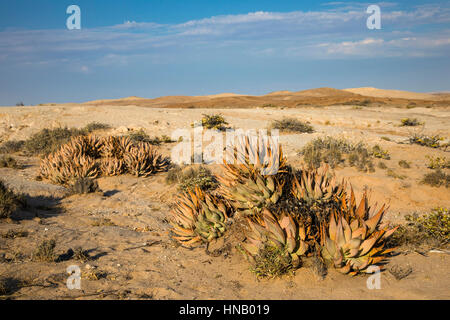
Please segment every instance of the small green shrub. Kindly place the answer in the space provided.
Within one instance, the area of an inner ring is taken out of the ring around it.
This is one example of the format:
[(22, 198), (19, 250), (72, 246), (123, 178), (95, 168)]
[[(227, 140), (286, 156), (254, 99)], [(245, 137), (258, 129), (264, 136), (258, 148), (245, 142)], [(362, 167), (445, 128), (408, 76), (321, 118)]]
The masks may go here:
[(307, 133), (313, 133), (314, 131), (313, 127), (309, 124), (307, 123), (294, 118), (285, 118), (281, 120), (274, 120), (269, 128), (273, 129), (277, 129), (283, 132)]
[(450, 239), (449, 235), (450, 227), (450, 217), (449, 210), (444, 208), (434, 208), (430, 213), (419, 216), (418, 214), (409, 215), (405, 216), (406, 224), (399, 226), (397, 231), (392, 235), (389, 241), (391, 247), (397, 247), (401, 246), (410, 247), (414, 249), (421, 248), (439, 247), (448, 245)]
[(203, 190), (213, 190), (218, 187), (218, 183), (214, 176), (209, 169), (203, 166), (196, 167), (198, 168), (192, 167), (183, 170), (179, 167), (176, 167), (170, 170), (166, 179), (166, 182), (170, 184), (177, 183), (179, 184), (178, 189), (181, 191), (193, 190), (196, 186)]
[(88, 124), (82, 129), (87, 133), (91, 133), (95, 131), (111, 129), (111, 126), (107, 124), (103, 123), (96, 122), (92, 122)]
[(450, 239), (450, 214), (449, 210), (444, 208), (439, 207), (434, 209), (427, 215), (411, 217), (410, 221), (418, 225), (429, 235), (440, 240), (440, 241), (444, 243), (448, 243)]
[(153, 138), (148, 135), (143, 129), (139, 129), (141, 130), (130, 132), (127, 136), (134, 142), (144, 142), (149, 143), (153, 145), (159, 146), (163, 143), (173, 143), (172, 139), (164, 134), (161, 138), (159, 137), (155, 137)]
[(443, 139), (444, 138), (438, 135), (430, 136), (422, 134), (416, 133), (414, 133), (410, 135), (409, 140), (410, 144), (417, 144), (423, 146), (434, 148), (438, 148), (442, 145), (440, 143)]
[(300, 153), (304, 158), (304, 160), (310, 168), (319, 168), (322, 162), (329, 164), (333, 169), (338, 165), (344, 161), (343, 154), (347, 154), (354, 149), (352, 145), (344, 139), (338, 139), (331, 137), (320, 138), (320, 137), (313, 140), (303, 147)]
[(450, 168), (450, 160), (444, 157), (438, 157), (428, 156), (427, 154), (426, 159), (427, 157), (428, 161), (427, 167), (431, 169), (446, 169)]
[(367, 172), (367, 171), (371, 172), (375, 171), (373, 163), (371, 159), (371, 155), (367, 149), (361, 144), (358, 145), (358, 146), (354, 148), (355, 149), (351, 151), (348, 156), (348, 161), (350, 166), (355, 167), (360, 171)]
[(403, 118), (405, 119), (401, 119), (401, 126), (417, 126), (425, 124), (421, 122), (416, 118), (412, 119), (410, 118)]
[(11, 190), (0, 180), (0, 219), (9, 218), (13, 212), (20, 208), (25, 206), (26, 202), (24, 196), (16, 194)]
[(392, 141), (389, 137), (383, 136), (382, 135), (381, 139), (386, 141), (390, 141), (388, 142)]
[(66, 127), (64, 128), (49, 129), (45, 128), (31, 136), (29, 139), (24, 142), (24, 151), (32, 155), (47, 155), (56, 151), (64, 144), (68, 142), (73, 137), (83, 135), (85, 134), (85, 130), (73, 128), (71, 129)]
[(380, 145), (376, 145), (372, 147), (371, 154), (373, 157), (388, 160), (390, 160), (390, 156), (388, 151), (387, 150), (383, 150)]
[[(226, 130), (227, 128), (228, 123), (221, 114), (217, 114), (211, 115), (203, 114), (203, 117), (201, 121), (202, 126), (207, 129), (212, 129), (222, 131)], [(194, 128), (195, 124), (196, 123), (194, 123), (190, 125)]]
[(272, 246), (267, 245), (263, 248), (262, 248), (257, 256), (255, 256), (255, 261), (250, 270), (259, 278), (273, 278), (281, 276), (293, 272), (294, 268), (293, 268), (291, 259), (289, 254), (282, 250)]
[(422, 184), (426, 184), (435, 187), (445, 186), (446, 188), (450, 188), (450, 175), (445, 173), (441, 169), (437, 169), (433, 171), (433, 172), (425, 174), (421, 182)]

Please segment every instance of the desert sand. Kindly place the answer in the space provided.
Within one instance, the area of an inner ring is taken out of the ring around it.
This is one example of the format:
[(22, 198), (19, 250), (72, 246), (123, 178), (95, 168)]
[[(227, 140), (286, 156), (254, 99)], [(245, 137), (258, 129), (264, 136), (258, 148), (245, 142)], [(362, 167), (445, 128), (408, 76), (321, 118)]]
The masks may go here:
[[(18, 213), (19, 221), (0, 222), (0, 234), (11, 229), (29, 231), (28, 237), (13, 239), (0, 238), (0, 252), (16, 259), (12, 262), (0, 263), (0, 275), (32, 281), (36, 284), (16, 290), (10, 297), (20, 299), (300, 299), (450, 299), (450, 280), (448, 276), (450, 261), (448, 251), (402, 253), (389, 259), (389, 266), (411, 266), (413, 271), (408, 277), (398, 281), (387, 271), (381, 274), (381, 290), (369, 290), (366, 285), (367, 276), (348, 277), (330, 269), (325, 279), (320, 279), (308, 268), (300, 268), (294, 275), (270, 280), (257, 280), (242, 255), (232, 248), (217, 257), (207, 253), (204, 247), (189, 250), (181, 247), (170, 238), (168, 220), (177, 186), (165, 183), (166, 172), (146, 178), (123, 176), (98, 179), (102, 193), (83, 196), (66, 196), (65, 188), (35, 179), (40, 158), (17, 156), (24, 170), (0, 168), (0, 178), (14, 189), (29, 194), (31, 208)], [(446, 187), (435, 188), (418, 183), (426, 170), (426, 155), (448, 157), (447, 151), (408, 144), (407, 137), (413, 129), (398, 126), (402, 118), (417, 118), (426, 123), (422, 131), (450, 138), (450, 102), (444, 99), (436, 99), (431, 95), (375, 91), (364, 88), (346, 91), (326, 88), (298, 92), (280, 91), (263, 96), (220, 95), (197, 97), (166, 97), (151, 99), (133, 97), (117, 100), (100, 100), (84, 103), (0, 108), (0, 142), (23, 139), (45, 127), (82, 127), (94, 121), (105, 123), (114, 127), (100, 134), (120, 134), (143, 128), (151, 136), (170, 135), (177, 128), (189, 129), (192, 122), (200, 119), (202, 114), (221, 113), (232, 127), (247, 129), (267, 128), (272, 120), (291, 117), (310, 122), (317, 132), (310, 134), (283, 134), (280, 138), (288, 162), (296, 167), (301, 165), (300, 148), (316, 137), (328, 135), (344, 137), (356, 142), (361, 140), (370, 145), (378, 144), (391, 153), (391, 160), (384, 160), (387, 166), (407, 178), (397, 179), (386, 175), (386, 171), (377, 168), (374, 173), (363, 173), (349, 167), (335, 169), (338, 178), (346, 178), (359, 195), (368, 186), (373, 202), (390, 204), (385, 220), (403, 224), (405, 214), (429, 212), (434, 207), (450, 207), (450, 192)], [(55, 263), (30, 262), (29, 256), (37, 244), (48, 237), (57, 239), (56, 251), (61, 254), (80, 245), (95, 258), (85, 263), (72, 260)], [(106, 274), (99, 280), (82, 280), (82, 290), (69, 290), (66, 286), (66, 267), (77, 264), (82, 271), (99, 270)], [(92, 226), (100, 218), (109, 219), (114, 225)], [(159, 149), (168, 156), (174, 144), (165, 144)], [(399, 167), (399, 159), (411, 162), (410, 170)], [(367, 107), (350, 103), (371, 99)], [(210, 165), (212, 172), (220, 172), (220, 166)], [(405, 108), (413, 102), (415, 108)]]

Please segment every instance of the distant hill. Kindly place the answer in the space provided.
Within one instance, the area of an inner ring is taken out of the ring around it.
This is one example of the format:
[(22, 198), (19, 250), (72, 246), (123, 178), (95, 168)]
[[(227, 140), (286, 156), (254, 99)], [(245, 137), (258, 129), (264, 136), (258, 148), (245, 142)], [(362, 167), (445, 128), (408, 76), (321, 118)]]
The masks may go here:
[(364, 87), (362, 88), (357, 88), (343, 89), (345, 91), (366, 96), (374, 97), (391, 98), (413, 99), (428, 100), (433, 100), (437, 98), (436, 95), (425, 93), (419, 93), (406, 91), (396, 90), (389, 90), (381, 89), (370, 87)]
[(446, 93), (419, 93), (395, 90), (388, 90), (373, 88), (356, 88), (340, 90), (333, 88), (324, 87), (293, 92), (285, 90), (273, 92), (260, 96), (256, 96), (228, 93), (200, 96), (165, 96), (153, 99), (148, 99), (134, 96), (120, 99), (97, 100), (84, 103), (90, 105), (110, 105), (114, 106), (127, 105), (132, 105), (146, 107), (187, 108), (243, 108), (266, 107), (288, 107), (311, 106), (351, 105), (366, 106), (370, 105), (379, 106), (387, 104), (402, 107), (410, 105), (421, 106), (446, 106), (450, 105), (450, 94)]

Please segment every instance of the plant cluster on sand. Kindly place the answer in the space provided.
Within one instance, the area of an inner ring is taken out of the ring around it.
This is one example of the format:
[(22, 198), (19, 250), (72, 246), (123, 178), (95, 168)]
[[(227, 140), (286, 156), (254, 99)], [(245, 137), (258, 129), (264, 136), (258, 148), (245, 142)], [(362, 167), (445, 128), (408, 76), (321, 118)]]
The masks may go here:
[(144, 142), (133, 142), (127, 137), (121, 137), (111, 136), (100, 138), (93, 135), (73, 137), (68, 143), (63, 145), (55, 152), (50, 154), (42, 159), (39, 173), (40, 177), (47, 179), (57, 184), (66, 185), (71, 185), (77, 178), (96, 178), (100, 176), (115, 176), (128, 173), (138, 176), (142, 176), (146, 177), (158, 172), (165, 171), (169, 168), (169, 160), (161, 155), (151, 144)]
[(372, 172), (375, 171), (374, 165), (372, 159), (377, 158), (386, 160), (390, 160), (390, 156), (389, 153), (378, 145), (369, 148), (361, 142), (357, 143), (353, 143), (342, 138), (328, 137), (320, 137), (313, 140), (303, 147), (299, 154), (303, 156), (303, 159), (309, 168), (319, 168), (324, 162), (333, 168), (339, 165), (348, 165), (356, 168), (361, 171), (367, 172), (368, 171)]
[[(223, 175), (217, 177), (220, 186), (213, 192), (203, 191), (198, 188), (180, 195), (175, 203), (171, 221), (174, 238), (186, 247), (194, 247), (224, 236), (238, 223), (244, 226), (245, 239), (237, 244), (237, 248), (248, 258), (254, 273), (260, 276), (277, 276), (302, 266), (302, 259), (308, 257), (318, 257), (328, 265), (343, 273), (353, 275), (366, 272), (370, 266), (379, 264), (385, 260), (393, 249), (386, 247), (386, 242), (397, 228), (390, 229), (382, 220), (386, 210), (384, 206), (377, 210), (370, 205), (366, 192), (358, 202), (352, 188), (348, 189), (345, 181), (338, 182), (325, 165), (319, 168), (295, 170), (287, 164), (280, 147), (278, 153), (269, 142), (252, 146), (248, 138), (233, 152), (244, 160), (237, 164), (223, 163)], [(279, 168), (275, 174), (267, 174), (267, 170), (275, 165)]]

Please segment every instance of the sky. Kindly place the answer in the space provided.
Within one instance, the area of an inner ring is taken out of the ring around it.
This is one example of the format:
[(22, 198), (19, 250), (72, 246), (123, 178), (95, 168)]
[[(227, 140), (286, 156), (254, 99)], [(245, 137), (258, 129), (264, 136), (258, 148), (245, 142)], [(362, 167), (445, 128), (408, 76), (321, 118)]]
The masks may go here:
[[(152, 98), (169, 95), (204, 95), (228, 92), (258, 95), (280, 90), (296, 91), (320, 87), (332, 87), (340, 89), (365, 86), (422, 92), (450, 91), (450, 1), (397, 1), (393, 2), (248, 0), (69, 0), (0, 0), (0, 105), (14, 105), (19, 102), (26, 104), (77, 102), (133, 96)], [(81, 11), (81, 30), (67, 30), (66, 22), (70, 15), (65, 12), (70, 5), (78, 5)], [(378, 5), (381, 10), (381, 29), (368, 29), (366, 22), (370, 15), (366, 11), (369, 5)]]

